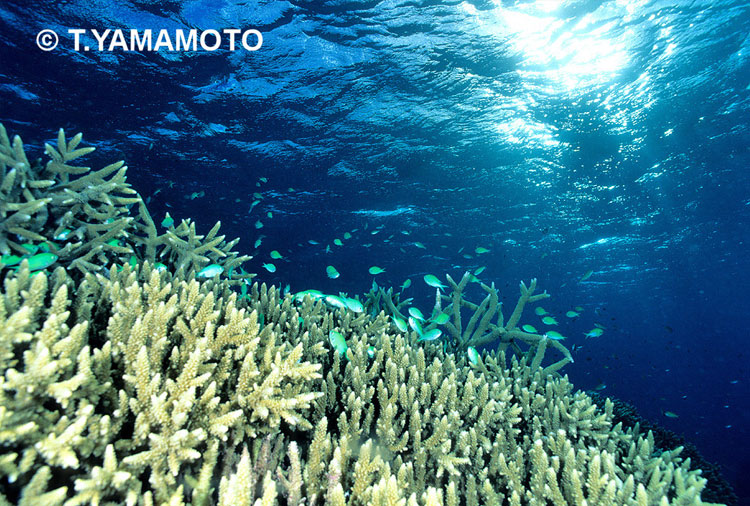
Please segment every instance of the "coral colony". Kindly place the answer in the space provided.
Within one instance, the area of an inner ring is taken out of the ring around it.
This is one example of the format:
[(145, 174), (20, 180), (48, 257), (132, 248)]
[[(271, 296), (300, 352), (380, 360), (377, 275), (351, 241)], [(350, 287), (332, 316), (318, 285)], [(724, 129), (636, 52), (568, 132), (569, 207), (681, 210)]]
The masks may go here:
[[(0, 125), (0, 246), (3, 287), (0, 296), (0, 504), (45, 505), (120, 504), (321, 505), (610, 505), (699, 504), (706, 481), (676, 449), (656, 449), (652, 434), (613, 424), (613, 403), (596, 404), (559, 373), (572, 358), (560, 339), (520, 324), (525, 306), (548, 296), (535, 293), (536, 281), (522, 285), (518, 302), (505, 322), (494, 286), (480, 285), (488, 296), (478, 305), (463, 298), (470, 274), (459, 280), (424, 277), (436, 290), (435, 310), (429, 319), (392, 289), (376, 287), (359, 299), (310, 291), (282, 296), (277, 288), (254, 283), (240, 265), (249, 258), (232, 251), (238, 240), (225, 242), (217, 224), (206, 236), (197, 235), (193, 221), (164, 218), (160, 234), (141, 197), (125, 181), (126, 168), (121, 161), (96, 171), (69, 163), (93, 149), (79, 147), (81, 134), (67, 140), (61, 129), (56, 146), (46, 145), (48, 163), (30, 162), (18, 137), (11, 142)], [(559, 359), (543, 368), (542, 364), (549, 348)], [(492, 343), (494, 352), (476, 351)]]

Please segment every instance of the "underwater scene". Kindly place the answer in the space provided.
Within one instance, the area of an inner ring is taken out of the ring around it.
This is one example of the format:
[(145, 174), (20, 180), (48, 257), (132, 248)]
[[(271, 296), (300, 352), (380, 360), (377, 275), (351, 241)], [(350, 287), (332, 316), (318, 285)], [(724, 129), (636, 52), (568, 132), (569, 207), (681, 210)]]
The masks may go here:
[(738, 0), (707, 2), (643, 0), (235, 0), (5, 1), (0, 12), (0, 504), (39, 505), (666, 505), (709, 504), (750, 505), (750, 339), (750, 3)]

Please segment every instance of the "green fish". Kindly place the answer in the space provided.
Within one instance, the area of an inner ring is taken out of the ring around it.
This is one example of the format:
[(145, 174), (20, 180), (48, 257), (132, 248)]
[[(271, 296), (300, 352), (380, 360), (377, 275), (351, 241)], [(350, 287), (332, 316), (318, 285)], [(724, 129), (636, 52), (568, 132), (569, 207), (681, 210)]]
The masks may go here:
[(402, 319), (398, 317), (392, 317), (393, 320), (396, 327), (402, 332), (406, 332), (408, 328), (406, 322)]
[(546, 316), (542, 318), (542, 322), (547, 325), (556, 325), (558, 324), (557, 320), (553, 317), (549, 316)]
[(435, 276), (431, 274), (427, 274), (423, 278), (426, 284), (433, 287), (440, 289), (446, 288), (446, 286), (440, 282), (440, 280)]
[(19, 264), (23, 258), (16, 255), (2, 255), (1, 259), (0, 257), (0, 262), (6, 266), (10, 266)]
[(173, 226), (174, 224), (174, 219), (168, 213), (161, 223), (162, 227), (168, 228)]
[(346, 298), (345, 300), (344, 298), (347, 308), (356, 313), (362, 313), (364, 310), (362, 303), (358, 300), (350, 298)]
[(346, 302), (344, 298), (334, 295), (325, 295), (325, 301), (332, 306), (338, 308), (347, 308)]
[(475, 249), (475, 253), (478, 254), (482, 254), (490, 252), (490, 250), (486, 248), (482, 247), (478, 247), (476, 248)]
[(254, 246), (256, 249), (259, 248), (262, 243), (262, 238), (259, 238), (255, 241)]
[(261, 265), (269, 272), (272, 273), (276, 272), (276, 266), (272, 263), (265, 263)]
[(39, 251), (42, 252), (47, 252), (47, 253), (51, 252), (51, 248), (49, 243), (45, 242), (39, 244)]
[(586, 338), (594, 338), (599, 337), (604, 334), (604, 330), (598, 327), (591, 330), (587, 333), (585, 335)]
[(474, 275), (479, 276), (486, 268), (487, 267), (483, 266), (478, 268), (474, 271)]
[(351, 233), (347, 232), (346, 231), (343, 235), (344, 239), (347, 240), (351, 238), (352, 237)]
[(593, 270), (589, 270), (584, 273), (584, 275), (580, 278), (579, 282), (582, 282), (587, 280), (591, 277), (594, 272)]
[(678, 416), (676, 413), (669, 411), (663, 411), (664, 416), (671, 418), (675, 418), (673, 419), (679, 418), (679, 414)]
[(535, 314), (539, 316), (543, 316), (549, 313), (542, 307), (541, 306), (536, 308), (535, 309)]
[(25, 249), (28, 253), (28, 254), (32, 255), (38, 252), (39, 250), (39, 246), (32, 244), (26, 243), (21, 245), (21, 247)]
[(371, 345), (367, 347), (367, 352), (368, 358), (372, 359), (374, 358), (376, 353), (376, 348), (373, 346)]
[(420, 321), (412, 316), (411, 315), (408, 319), (409, 326), (416, 332), (421, 336), (423, 333), (423, 329), (421, 324)]
[(262, 197), (261, 193), (255, 192), (254, 194), (253, 192), (253, 197), (256, 199), (262, 199)]
[(158, 262), (157, 261), (154, 265), (154, 269), (158, 272), (166, 271), (167, 270), (167, 266), (165, 264)]
[(567, 311), (565, 315), (569, 318), (575, 318), (579, 316), (581, 314), (575, 311)]
[(339, 273), (334, 266), (330, 265), (326, 266), (326, 271), (328, 278), (333, 279), (337, 279), (340, 275)]
[(303, 300), (307, 295), (314, 300), (320, 299), (324, 297), (324, 295), (321, 291), (312, 289), (311, 290), (307, 290), (296, 293), (293, 297), (293, 300)]
[(212, 278), (219, 275), (223, 273), (224, 269), (223, 267), (217, 264), (212, 264), (205, 267), (198, 272), (196, 276), (200, 278)]
[(435, 324), (443, 325), (449, 321), (450, 317), (447, 313), (440, 313), (439, 315), (432, 320)]
[(119, 239), (113, 239), (109, 241), (105, 244), (116, 247), (121, 247), (122, 245)]
[(334, 239), (333, 243), (338, 246), (343, 246), (343, 242), (339, 239), (337, 238), (335, 239)]
[(329, 342), (333, 347), (335, 351), (339, 353), (339, 355), (344, 356), (348, 348), (346, 341), (342, 334), (336, 331), (332, 330), (329, 333)]
[(467, 353), (470, 363), (474, 365), (477, 365), (480, 359), (480, 356), (477, 350), (473, 347), (469, 346), (467, 349)]
[(411, 286), (411, 279), (406, 279), (402, 285), (401, 286), (402, 291), (410, 286)]
[(62, 241), (67, 240), (70, 235), (73, 231), (67, 228), (63, 230), (58, 234), (53, 237), (54, 240)]
[(425, 245), (423, 243), (419, 242), (415, 242), (414, 245), (419, 248), (422, 249), (427, 249)]
[(52, 253), (40, 253), (30, 257), (27, 259), (30, 271), (35, 271), (44, 269), (52, 265), (58, 260), (58, 256)]
[(577, 306), (573, 309), (575, 309), (575, 311), (580, 312), (578, 313), (583, 312), (584, 308), (580, 306)]
[(257, 220), (254, 225), (256, 229), (260, 229), (263, 228), (264, 225), (263, 224), (260, 220)]
[(268, 213), (267, 211), (267, 216), (269, 219), (273, 218), (273, 214), (270, 210)]
[(423, 314), (418, 308), (414, 307), (410, 307), (407, 312), (413, 317), (420, 321), (424, 321), (425, 319)]
[(138, 264), (138, 259), (135, 255), (131, 255), (129, 258), (128, 262), (131, 267), (136, 267)]
[(281, 259), (284, 257), (276, 250), (274, 250), (270, 252), (270, 257), (273, 259)]
[(536, 333), (538, 332), (536, 328), (534, 326), (527, 324), (526, 324), (521, 327), (524, 332), (531, 333)]
[(555, 340), (563, 340), (566, 338), (563, 336), (559, 333), (555, 331), (547, 331), (545, 335), (549, 338)]
[(385, 272), (385, 269), (383, 269), (377, 266), (373, 266), (369, 268), (369, 273), (372, 275), (377, 275)]
[(434, 328), (420, 335), (417, 341), (432, 341), (438, 339), (442, 335), (442, 331), (440, 329)]
[(267, 183), (268, 179), (265, 177), (261, 177), (260, 176), (259, 181), (263, 183)]

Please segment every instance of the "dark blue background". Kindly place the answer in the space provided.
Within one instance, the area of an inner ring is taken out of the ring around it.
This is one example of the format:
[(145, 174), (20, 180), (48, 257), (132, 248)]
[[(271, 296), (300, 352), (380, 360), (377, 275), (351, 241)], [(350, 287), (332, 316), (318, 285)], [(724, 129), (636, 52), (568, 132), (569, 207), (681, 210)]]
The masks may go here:
[[(380, 285), (399, 285), (409, 276), (417, 303), (427, 312), (432, 294), (420, 279), (427, 273), (460, 275), (465, 269), (488, 266), (481, 279), (499, 285), (507, 308), (516, 302), (519, 281), (534, 277), (554, 298), (542, 305), (557, 316), (568, 345), (582, 346), (565, 370), (579, 389), (607, 385), (603, 393), (634, 403), (642, 415), (688, 437), (708, 458), (718, 461), (746, 502), (750, 492), (740, 478), (750, 472), (748, 389), (748, 253), (750, 205), (750, 6), (741, 1), (707, 2), (610, 1), (550, 2), (433, 1), (239, 2), (197, 0), (192, 2), (5, 2), (0, 8), (0, 121), (27, 141), (27, 151), (39, 157), (60, 126), (98, 148), (86, 161), (96, 167), (122, 157), (129, 163), (129, 182), (147, 199), (158, 223), (167, 209), (176, 218), (193, 217), (204, 232), (218, 219), (227, 237), (242, 237), (238, 250), (255, 255), (250, 266), (263, 282), (360, 294), (371, 287), (370, 265), (385, 267)], [(257, 28), (265, 35), (262, 49), (253, 53), (223, 50), (173, 53), (73, 52), (68, 28), (124, 29)], [(33, 43), (38, 30), (52, 28), (63, 36), (56, 51), (43, 53)], [(285, 255), (274, 275), (261, 268), (273, 248)], [(596, 322), (607, 328), (602, 338), (585, 340), (583, 336)], [(563, 314), (579, 304), (585, 311), (574, 322)], [(325, 266), (331, 264), (342, 274), (338, 280), (326, 279)], [(341, 248), (331, 240), (358, 228)], [(249, 213), (256, 190), (263, 194), (262, 203)], [(522, 321), (542, 326), (529, 310)], [(588, 269), (595, 271), (588, 281), (578, 282)], [(477, 245), (492, 252), (476, 256)], [(680, 418), (664, 418), (667, 409)]]

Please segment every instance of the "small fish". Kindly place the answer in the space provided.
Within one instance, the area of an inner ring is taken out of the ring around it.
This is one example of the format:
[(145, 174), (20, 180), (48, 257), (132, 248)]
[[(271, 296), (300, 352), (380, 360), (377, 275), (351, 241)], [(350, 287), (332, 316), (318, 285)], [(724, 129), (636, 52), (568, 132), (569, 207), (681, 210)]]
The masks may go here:
[(385, 272), (385, 269), (381, 268), (377, 266), (372, 266), (368, 270), (371, 275), (377, 275)]
[(477, 365), (480, 359), (480, 356), (477, 350), (473, 347), (469, 346), (467, 349), (467, 352), (468, 358), (471, 364), (476, 365)]
[(578, 313), (583, 312), (584, 308), (580, 306), (577, 306), (573, 309), (575, 309), (575, 311), (580, 312)]
[(483, 272), (484, 272), (486, 268), (487, 267), (483, 266), (478, 268), (474, 271), (474, 275), (478, 276)]
[(327, 275), (330, 279), (337, 279), (340, 275), (339, 273), (334, 266), (330, 265), (326, 267), (326, 271)]
[(442, 330), (435, 328), (421, 334), (417, 341), (432, 341), (438, 339), (442, 334)]
[(257, 220), (254, 225), (256, 229), (260, 229), (263, 228), (264, 225), (263, 224), (260, 220)]
[(320, 243), (318, 241), (314, 240), (308, 240), (308, 243), (311, 245), (319, 245)]
[[(158, 262), (157, 261), (154, 265), (154, 269), (159, 272), (165, 271), (167, 270), (167, 266), (165, 264)], [(245, 286), (247, 285), (242, 285)]]
[(323, 298), (324, 294), (318, 290), (311, 289), (296, 293), (293, 297), (294, 300), (303, 300), (306, 296), (312, 298), (313, 300), (317, 300)]
[(421, 336), (423, 333), (423, 329), (421, 324), (420, 321), (412, 316), (411, 315), (408, 319), (409, 326), (416, 332)]
[(401, 284), (401, 289), (403, 290), (411, 286), (411, 279), (406, 279), (402, 285)]
[(30, 271), (36, 271), (44, 269), (50, 266), (56, 262), (58, 258), (58, 256), (52, 253), (47, 252), (45, 253), (40, 253), (32, 256), (27, 259)]
[(579, 282), (582, 282), (587, 280), (591, 277), (594, 272), (593, 270), (589, 270), (584, 273), (584, 275), (580, 278)]
[(528, 324), (526, 324), (521, 327), (524, 332), (531, 333), (538, 333), (537, 329), (533, 326)]
[(396, 317), (392, 317), (393, 320), (396, 327), (402, 332), (406, 332), (408, 328), (406, 323), (403, 319)]
[(571, 318), (575, 318), (581, 315), (579, 314), (581, 313), (574, 311), (567, 311), (566, 313), (566, 317)]
[(671, 411), (663, 411), (663, 415), (666, 417), (671, 418), (675, 418), (673, 419), (679, 418), (679, 415)]
[(266, 214), (269, 219), (273, 218), (273, 214), (270, 210), (269, 212), (266, 213), (268, 214)]
[(325, 295), (325, 301), (330, 305), (337, 308), (347, 308), (346, 302), (344, 298), (334, 295)]
[(281, 259), (284, 257), (276, 250), (274, 250), (270, 252), (270, 257), (273, 259)]
[(418, 308), (414, 307), (410, 307), (407, 312), (413, 317), (420, 321), (424, 321), (425, 319), (423, 314)]
[(259, 248), (262, 243), (262, 238), (259, 238), (255, 241), (254, 246), (256, 249)]
[(599, 337), (603, 334), (604, 330), (598, 327), (591, 330), (587, 333), (585, 335), (586, 338), (594, 338)]
[(118, 239), (112, 239), (112, 240), (106, 242), (107, 245), (117, 247), (121, 247), (122, 245), (121, 241)]
[(167, 213), (165, 217), (161, 222), (161, 226), (167, 228), (172, 227), (174, 224), (174, 219)]
[(334, 239), (333, 243), (338, 246), (343, 246), (343, 242), (339, 239), (337, 238), (335, 239)]
[(344, 239), (347, 240), (351, 238), (352, 237), (351, 233), (347, 232), (346, 231), (343, 235)]
[(262, 199), (262, 195), (260, 193), (256, 192), (252, 194), (255, 199)]
[(346, 341), (342, 334), (332, 329), (329, 333), (329, 342), (333, 347), (335, 351), (339, 353), (339, 355), (344, 356), (348, 348)]
[(268, 179), (265, 177), (261, 177), (260, 176), (259, 181), (263, 183), (267, 183)]
[(431, 274), (427, 274), (423, 278), (426, 284), (433, 287), (440, 289), (446, 288), (446, 285), (442, 284), (439, 279), (435, 276)]
[(542, 307), (541, 306), (536, 308), (535, 309), (535, 314), (539, 316), (543, 316), (549, 313)]
[(211, 264), (199, 271), (196, 276), (200, 278), (212, 278), (219, 275), (223, 273), (224, 269), (223, 267), (217, 264)]
[(558, 324), (557, 320), (553, 317), (549, 316), (546, 316), (542, 318), (542, 322), (547, 325), (556, 325)]
[(423, 243), (419, 242), (415, 242), (414, 245), (415, 246), (418, 248), (423, 249), (427, 249), (425, 245)]
[(39, 246), (32, 244), (26, 243), (21, 245), (21, 247), (25, 249), (30, 255), (36, 254), (39, 250)]
[(272, 263), (265, 263), (261, 265), (269, 272), (272, 273), (276, 272), (276, 266)]
[(440, 313), (439, 315), (432, 320), (435, 324), (443, 325), (449, 321), (450, 317), (447, 313)]
[(600, 383), (594, 387), (594, 390), (599, 391), (605, 390), (607, 386), (604, 382)]
[(350, 298), (344, 298), (347, 308), (356, 313), (362, 313), (364, 310), (362, 303), (358, 300)]
[(54, 240), (61, 241), (67, 240), (70, 235), (73, 231), (67, 228), (63, 230), (58, 234), (53, 237)]
[(0, 262), (6, 266), (10, 266), (19, 264), (21, 262), (22, 258), (22, 257), (15, 255), (2, 255), (1, 259), (0, 257)]
[(555, 331), (547, 331), (545, 335), (549, 338), (555, 340), (563, 340), (566, 338), (563, 336), (559, 333)]
[(475, 253), (478, 254), (482, 254), (490, 252), (490, 250), (486, 248), (482, 247), (478, 247), (476, 248), (475, 249)]
[(371, 345), (367, 347), (367, 354), (368, 358), (372, 359), (374, 358), (376, 353), (376, 348), (373, 346)]

